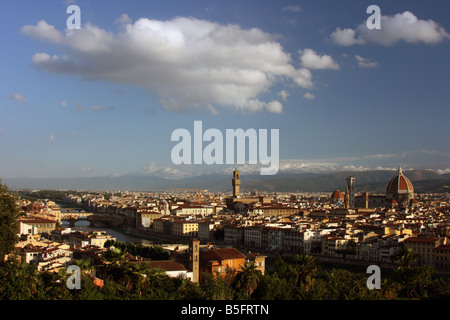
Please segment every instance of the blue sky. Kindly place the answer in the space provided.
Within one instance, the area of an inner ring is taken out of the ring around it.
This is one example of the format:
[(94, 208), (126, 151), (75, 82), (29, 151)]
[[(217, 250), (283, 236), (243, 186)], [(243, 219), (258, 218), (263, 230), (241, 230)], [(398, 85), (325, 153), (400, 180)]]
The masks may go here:
[[(446, 1), (162, 1), (2, 1), (0, 20), (2, 44), (0, 82), (0, 178), (28, 177), (41, 178), (106, 176), (135, 173), (160, 175), (173, 178), (231, 169), (225, 166), (174, 166), (169, 154), (176, 143), (169, 139), (176, 128), (185, 128), (193, 132), (193, 121), (201, 119), (204, 128), (231, 129), (280, 129), (280, 172), (326, 172), (344, 170), (395, 169), (400, 163), (406, 169), (433, 169), (440, 173), (450, 172), (449, 85), (450, 26), (448, 16), (450, 4)], [(66, 30), (67, 8), (72, 3), (81, 8), (81, 30)], [(373, 3), (381, 8), (381, 30), (369, 30), (365, 25), (368, 16), (366, 9)], [(255, 166), (245, 165), (241, 169), (251, 173)]]

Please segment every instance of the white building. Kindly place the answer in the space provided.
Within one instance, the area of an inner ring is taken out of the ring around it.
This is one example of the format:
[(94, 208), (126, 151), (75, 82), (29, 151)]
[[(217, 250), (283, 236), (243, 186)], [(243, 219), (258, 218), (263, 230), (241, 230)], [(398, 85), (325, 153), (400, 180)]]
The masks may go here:
[(181, 205), (177, 207), (177, 208), (173, 210), (175, 215), (178, 216), (195, 216), (200, 215), (203, 217), (210, 215), (214, 212), (214, 210), (213, 206), (190, 205)]
[(262, 227), (254, 226), (250, 227), (246, 227), (244, 230), (244, 245), (247, 247), (260, 248), (261, 246), (262, 232)]

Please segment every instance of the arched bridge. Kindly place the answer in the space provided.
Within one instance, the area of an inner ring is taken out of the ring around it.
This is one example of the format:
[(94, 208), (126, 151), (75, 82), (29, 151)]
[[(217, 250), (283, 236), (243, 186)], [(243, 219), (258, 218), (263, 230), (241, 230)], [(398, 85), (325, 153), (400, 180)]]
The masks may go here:
[(83, 212), (74, 211), (70, 212), (61, 212), (61, 221), (64, 220), (68, 222), (69, 222), (70, 227), (74, 227), (76, 222), (80, 220), (85, 220), (89, 221), (91, 226), (96, 226), (94, 225), (98, 222), (110, 222), (110, 215), (108, 214), (101, 213)]

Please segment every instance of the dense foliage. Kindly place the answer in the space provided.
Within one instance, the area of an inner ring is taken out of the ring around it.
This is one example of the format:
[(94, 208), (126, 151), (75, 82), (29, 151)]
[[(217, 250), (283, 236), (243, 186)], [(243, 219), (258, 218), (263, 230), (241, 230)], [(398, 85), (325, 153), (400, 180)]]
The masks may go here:
[(154, 260), (166, 260), (170, 258), (170, 256), (168, 252), (164, 250), (161, 246), (145, 246), (141, 243), (123, 242), (117, 241), (107, 240), (104, 245), (105, 249), (111, 246), (113, 246), (120, 249), (125, 252), (129, 253), (130, 255), (143, 257), (144, 258), (148, 258)]
[(18, 209), (16, 205), (16, 197), (8, 193), (8, 189), (6, 185), (2, 185), (1, 180), (0, 181), (0, 260), (3, 260), (3, 257), (8, 254), (12, 251), (17, 240), (17, 234), (19, 229), (18, 220)]
[(448, 277), (436, 277), (431, 267), (424, 267), (403, 265), (393, 272), (392, 277), (382, 280), (381, 290), (369, 290), (366, 285), (367, 274), (334, 268), (329, 270), (322, 269), (311, 256), (302, 255), (288, 261), (280, 258), (275, 263), (274, 270), (263, 275), (251, 264), (247, 264), (240, 273), (223, 277), (205, 276), (201, 284), (194, 284), (189, 280), (181, 278), (170, 278), (161, 270), (148, 268), (146, 264), (130, 263), (123, 259), (124, 252), (117, 248), (104, 258), (111, 262), (106, 265), (104, 272), (104, 287), (97, 287), (89, 274), (93, 268), (87, 260), (75, 260), (82, 271), (81, 289), (68, 290), (66, 284), (69, 275), (63, 270), (58, 273), (40, 273), (32, 266), (12, 260), (0, 263), (0, 299), (35, 299), (96, 300), (100, 299), (111, 300), (121, 299), (146, 300), (196, 300), (200, 299), (209, 300), (288, 300), (355, 299), (360, 300), (371, 299), (425, 299), (450, 297), (450, 281)]

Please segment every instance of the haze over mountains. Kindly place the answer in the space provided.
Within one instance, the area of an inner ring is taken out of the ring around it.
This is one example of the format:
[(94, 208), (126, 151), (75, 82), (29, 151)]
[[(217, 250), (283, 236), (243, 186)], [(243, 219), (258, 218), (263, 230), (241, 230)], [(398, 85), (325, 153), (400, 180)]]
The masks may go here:
[[(173, 188), (206, 189), (213, 192), (231, 192), (231, 175), (219, 174), (213, 174), (177, 179), (169, 179), (152, 175), (130, 174), (114, 177), (92, 177), (44, 179), (28, 178), (2, 179), (10, 189), (50, 189), (81, 190), (103, 190), (152, 191), (173, 190)], [(372, 171), (345, 171), (333, 173), (280, 173), (274, 176), (248, 175), (242, 174), (242, 180), (241, 191), (246, 192), (256, 190), (260, 192), (331, 192), (338, 189), (345, 192), (345, 178), (350, 175), (356, 177), (355, 192), (366, 191), (373, 193), (384, 193), (387, 184), (397, 173), (392, 170), (374, 170)], [(449, 191), (444, 186), (450, 186), (450, 174), (439, 174), (431, 170), (412, 170), (403, 172), (412, 181), (416, 193)]]

